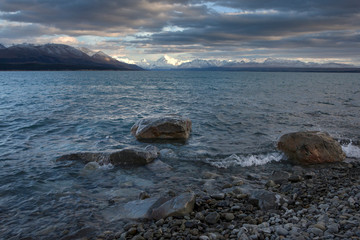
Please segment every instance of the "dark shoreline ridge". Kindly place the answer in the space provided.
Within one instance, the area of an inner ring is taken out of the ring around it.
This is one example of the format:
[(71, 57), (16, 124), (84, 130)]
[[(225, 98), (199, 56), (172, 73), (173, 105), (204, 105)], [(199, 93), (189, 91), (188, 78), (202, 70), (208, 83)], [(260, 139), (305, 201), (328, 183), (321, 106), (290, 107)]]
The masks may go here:
[[(267, 176), (259, 176), (249, 175), (243, 178), (234, 175), (231, 179), (223, 179), (218, 175), (209, 173), (203, 176), (208, 181), (213, 181), (216, 188), (211, 193), (204, 189), (196, 189), (196, 201), (194, 209), (191, 213), (182, 217), (169, 217), (158, 220), (126, 220), (117, 223), (118, 228), (106, 231), (94, 238), (91, 229), (86, 233), (75, 234), (66, 238), (88, 236), (95, 239), (190, 239), (280, 239), (284, 238), (291, 239), (360, 239), (360, 233), (360, 176), (360, 161), (355, 161), (317, 165), (310, 168), (303, 166), (292, 166), (289, 170), (272, 172)], [(280, 195), (287, 200), (278, 205), (262, 195), (252, 196), (246, 192), (249, 188)], [(259, 201), (268, 201), (272, 208), (263, 211), (259, 206)]]

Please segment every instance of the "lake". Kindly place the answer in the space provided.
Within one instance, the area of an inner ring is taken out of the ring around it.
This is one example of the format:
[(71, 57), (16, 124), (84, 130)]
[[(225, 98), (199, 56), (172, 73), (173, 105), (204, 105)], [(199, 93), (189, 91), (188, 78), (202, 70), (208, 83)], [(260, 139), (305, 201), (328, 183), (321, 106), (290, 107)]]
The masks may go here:
[[(360, 159), (360, 73), (297, 73), (176, 71), (104, 72), (86, 71), (81, 72), (0, 72), (0, 238), (6, 239), (27, 237), (54, 238), (65, 236), (85, 227), (90, 227), (99, 231), (118, 227), (124, 220), (115, 219), (108, 209), (138, 198), (140, 192), (145, 191), (153, 195), (168, 191), (202, 188), (205, 182), (200, 176), (206, 172), (212, 172), (226, 178), (234, 174), (261, 174), (266, 170), (285, 168), (290, 164), (276, 148), (277, 138), (286, 133), (304, 130), (315, 130), (326, 131), (340, 142), (349, 159)], [(86, 151), (109, 151), (133, 146), (146, 147), (149, 143), (138, 142), (130, 133), (130, 128), (138, 119), (159, 114), (179, 114), (192, 119), (192, 135), (186, 143), (153, 143), (164, 153), (159, 160), (172, 167), (171, 171), (159, 171), (145, 167), (123, 168), (107, 165), (95, 170), (86, 170), (82, 162), (56, 161), (61, 155)]]

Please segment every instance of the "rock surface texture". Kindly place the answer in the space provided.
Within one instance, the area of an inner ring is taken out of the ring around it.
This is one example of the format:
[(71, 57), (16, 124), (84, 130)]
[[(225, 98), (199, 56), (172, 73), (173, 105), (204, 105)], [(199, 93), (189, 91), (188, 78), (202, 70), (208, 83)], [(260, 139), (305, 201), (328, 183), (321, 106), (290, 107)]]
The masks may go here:
[(281, 137), (278, 142), (278, 149), (284, 152), (289, 158), (289, 159), (302, 164), (313, 164), (324, 163), (339, 162), (344, 160), (346, 156), (341, 147), (339, 143), (335, 140), (327, 133), (315, 131), (308, 132), (298, 132), (286, 134)]
[(184, 216), (192, 212), (193, 210), (196, 198), (195, 197), (195, 193), (191, 192), (186, 192), (176, 196), (164, 196), (157, 198), (149, 198), (142, 200), (137, 200), (126, 203), (122, 212), (124, 218), (135, 219), (155, 219), (157, 220), (172, 216), (179, 217)]
[(154, 139), (177, 139), (184, 140), (188, 138), (190, 134), (191, 128), (191, 120), (187, 118), (177, 115), (164, 115), (166, 116), (153, 117), (142, 119), (136, 122), (131, 129), (132, 134), (139, 140)]
[(96, 162), (101, 165), (110, 163), (114, 165), (125, 166), (138, 166), (145, 165), (151, 162), (156, 158), (157, 158), (159, 154), (159, 150), (154, 146), (149, 145), (145, 149), (137, 148), (127, 148), (117, 151), (109, 153), (107, 152), (90, 152), (76, 153), (64, 155), (57, 159), (57, 161), (66, 160), (78, 160), (82, 161), (86, 163), (92, 162)]

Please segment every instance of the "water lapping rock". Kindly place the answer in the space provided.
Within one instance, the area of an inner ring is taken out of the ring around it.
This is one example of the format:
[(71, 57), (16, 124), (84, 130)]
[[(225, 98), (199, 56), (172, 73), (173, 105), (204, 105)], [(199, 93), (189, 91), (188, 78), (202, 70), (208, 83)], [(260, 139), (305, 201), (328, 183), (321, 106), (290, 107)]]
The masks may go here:
[(191, 119), (177, 115), (163, 115), (165, 116), (151, 117), (142, 119), (136, 122), (131, 129), (131, 133), (139, 140), (154, 139), (168, 139), (166, 140), (172, 139), (179, 140), (183, 139), (184, 140), (189, 138), (191, 129)]
[(132, 201), (125, 204), (121, 212), (123, 218), (136, 219), (155, 219), (157, 220), (172, 216), (176, 216), (179, 217), (184, 216), (192, 212), (194, 207), (195, 201), (195, 194), (192, 192), (186, 192), (176, 196), (166, 195), (156, 198), (157, 197), (143, 199)]
[(308, 132), (298, 132), (286, 134), (282, 136), (279, 140), (277, 145), (279, 150), (283, 151), (289, 158), (289, 159), (299, 163), (306, 164), (310, 164), (325, 163), (343, 161), (346, 156), (342, 149), (340, 144), (335, 140), (327, 133), (315, 131), (310, 131)]
[(143, 149), (135, 147), (122, 149), (118, 151), (112, 152), (83, 152), (64, 155), (58, 158), (57, 161), (66, 160), (79, 160), (85, 162), (83, 163), (95, 162), (101, 165), (109, 164), (123, 166), (138, 166), (145, 165), (151, 162), (158, 157), (159, 151), (157, 147), (149, 145)]

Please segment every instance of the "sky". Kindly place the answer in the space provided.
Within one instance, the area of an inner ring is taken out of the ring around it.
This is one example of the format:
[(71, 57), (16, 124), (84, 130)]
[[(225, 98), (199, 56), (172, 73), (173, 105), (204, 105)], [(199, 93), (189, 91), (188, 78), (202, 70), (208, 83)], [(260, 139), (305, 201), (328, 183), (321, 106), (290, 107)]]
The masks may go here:
[(47, 43), (60, 43), (78, 47), (86, 47), (93, 50), (99, 50), (119, 59), (130, 59), (137, 62), (142, 59), (155, 60), (165, 55), (184, 61), (196, 59), (249, 60), (270, 58), (299, 60), (309, 62), (333, 62), (354, 64), (360, 67), (360, 0), (212, 0), (208, 1), (200, 0), (0, 0), (0, 43), (6, 46), (22, 43), (42, 44)]

